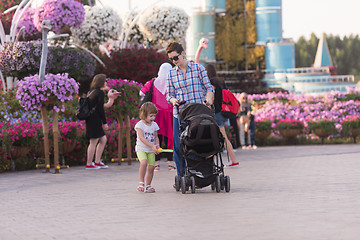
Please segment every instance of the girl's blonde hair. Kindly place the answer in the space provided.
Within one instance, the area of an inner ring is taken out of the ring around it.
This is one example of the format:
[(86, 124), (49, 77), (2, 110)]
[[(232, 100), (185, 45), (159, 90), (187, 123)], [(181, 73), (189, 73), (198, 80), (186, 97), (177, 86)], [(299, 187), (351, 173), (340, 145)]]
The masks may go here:
[(148, 115), (153, 114), (157, 114), (158, 112), (158, 110), (155, 105), (151, 102), (148, 102), (144, 103), (141, 107), (139, 112), (139, 116), (141, 120), (145, 120)]

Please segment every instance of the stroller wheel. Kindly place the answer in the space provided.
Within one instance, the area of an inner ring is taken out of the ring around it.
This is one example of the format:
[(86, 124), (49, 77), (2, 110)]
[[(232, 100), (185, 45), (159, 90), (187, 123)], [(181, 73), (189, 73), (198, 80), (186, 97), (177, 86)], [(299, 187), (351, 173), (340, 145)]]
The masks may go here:
[(195, 193), (195, 180), (194, 176), (192, 176), (190, 177), (191, 183), (191, 192), (194, 193)]
[(221, 190), (221, 187), (220, 176), (218, 175), (217, 174), (215, 182), (216, 191), (218, 194)]
[(228, 192), (230, 191), (230, 178), (231, 177), (227, 176), (225, 178), (225, 191)]
[(180, 189), (180, 177), (176, 175), (175, 178), (175, 187), (176, 191), (179, 191)]
[(225, 176), (223, 174), (220, 176), (221, 190), (224, 190), (226, 182)]
[(187, 190), (186, 179), (184, 176), (180, 178), (182, 179), (180, 180), (181, 184), (181, 189), (183, 194), (185, 194)]

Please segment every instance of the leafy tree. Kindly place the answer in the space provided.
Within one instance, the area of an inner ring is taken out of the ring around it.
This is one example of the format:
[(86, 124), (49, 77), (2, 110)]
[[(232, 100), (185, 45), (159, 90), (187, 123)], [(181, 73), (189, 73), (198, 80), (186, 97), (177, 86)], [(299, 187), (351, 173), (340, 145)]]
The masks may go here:
[[(329, 34), (331, 35), (325, 35), (328, 45), (333, 64), (336, 68), (336, 73), (343, 75), (355, 75), (356, 80), (360, 78), (359, 74), (360, 72), (360, 39), (358, 35), (354, 35), (346, 36), (342, 38), (336, 34), (336, 36)], [(313, 65), (319, 40), (314, 33), (312, 33), (310, 39), (306, 40), (303, 36), (299, 38), (295, 45), (295, 53), (296, 67), (308, 67)]]
[(246, 5), (244, 0), (228, 0), (226, 3), (226, 11), (225, 15), (218, 15), (216, 21), (216, 37), (215, 41), (216, 45), (216, 57), (218, 60), (222, 60), (227, 63), (229, 68), (236, 70), (254, 69), (258, 68), (259, 62), (262, 62), (261, 67), (264, 67), (264, 49), (261, 47), (255, 47), (257, 37), (256, 33), (255, 0), (246, 1)]

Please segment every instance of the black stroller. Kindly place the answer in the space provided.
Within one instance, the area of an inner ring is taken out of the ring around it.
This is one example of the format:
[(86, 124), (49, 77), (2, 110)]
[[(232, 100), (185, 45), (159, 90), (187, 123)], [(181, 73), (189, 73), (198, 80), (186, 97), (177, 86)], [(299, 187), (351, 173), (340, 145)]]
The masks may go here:
[(186, 165), (185, 171), (182, 177), (175, 176), (175, 187), (176, 191), (180, 191), (181, 188), (183, 195), (191, 186), (191, 192), (195, 194), (195, 188), (202, 188), (211, 185), (211, 189), (219, 192), (225, 188), (226, 192), (230, 191), (230, 176), (224, 176), (224, 167), (221, 154), (224, 146), (224, 139), (216, 122), (215, 116), (213, 111), (203, 104), (195, 103), (191, 103), (186, 106), (180, 111), (179, 116), (180, 127), (179, 131), (180, 143), (180, 157), (184, 157)]

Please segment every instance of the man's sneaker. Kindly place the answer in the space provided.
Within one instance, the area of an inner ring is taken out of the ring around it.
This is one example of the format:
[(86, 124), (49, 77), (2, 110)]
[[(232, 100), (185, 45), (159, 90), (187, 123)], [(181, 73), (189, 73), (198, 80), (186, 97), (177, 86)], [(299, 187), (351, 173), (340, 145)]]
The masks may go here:
[(92, 164), (90, 165), (86, 165), (85, 169), (88, 170), (93, 170), (100, 169), (100, 167), (96, 166), (92, 161)]
[(225, 168), (229, 168), (238, 167), (239, 166), (239, 162), (235, 162), (237, 163), (232, 163), (228, 165), (225, 166)]
[(255, 145), (254, 144), (252, 148), (254, 149), (257, 149), (257, 146)]
[(108, 168), (108, 165), (105, 165), (101, 160), (99, 163), (95, 163), (95, 167), (96, 166), (103, 169)]

